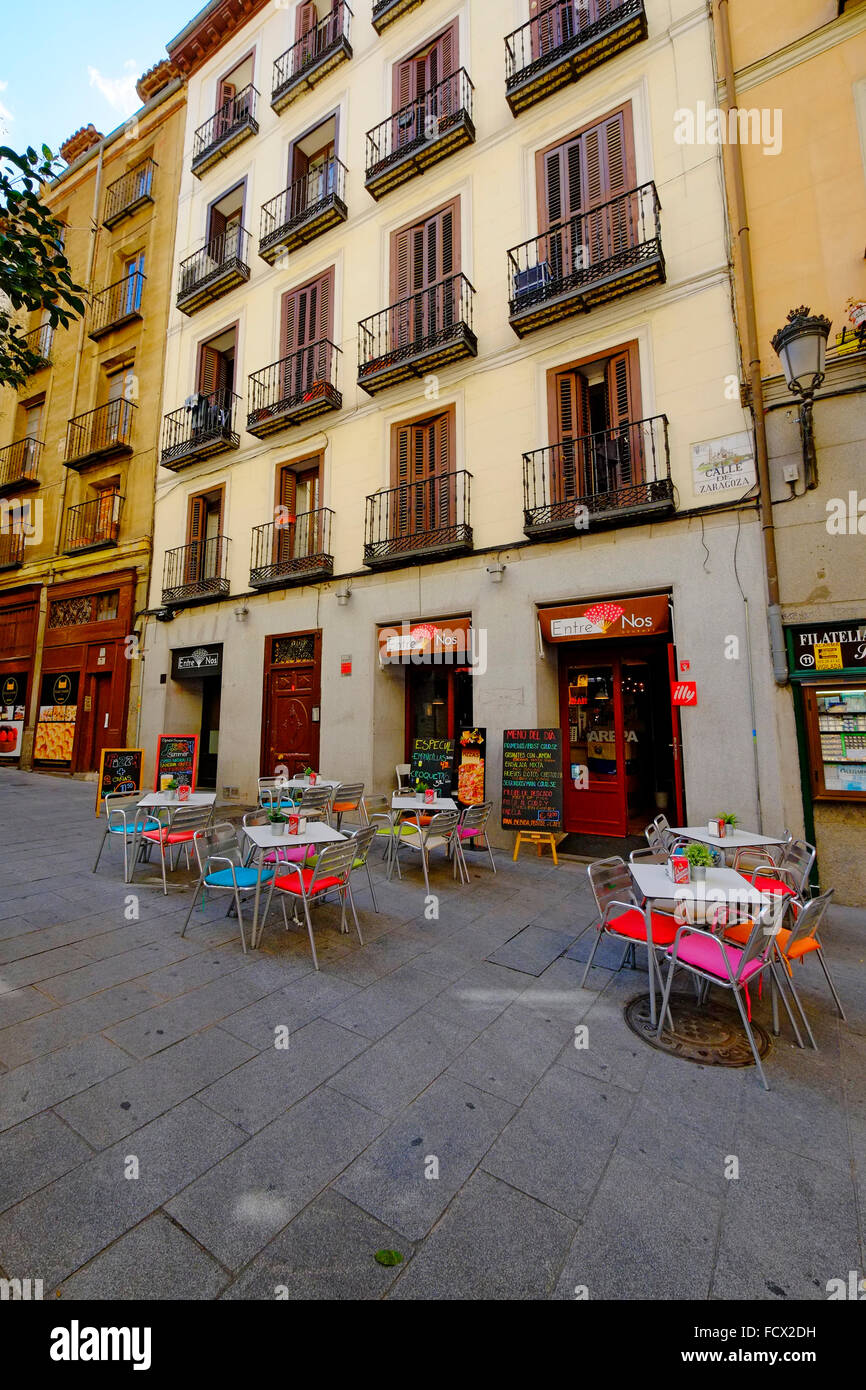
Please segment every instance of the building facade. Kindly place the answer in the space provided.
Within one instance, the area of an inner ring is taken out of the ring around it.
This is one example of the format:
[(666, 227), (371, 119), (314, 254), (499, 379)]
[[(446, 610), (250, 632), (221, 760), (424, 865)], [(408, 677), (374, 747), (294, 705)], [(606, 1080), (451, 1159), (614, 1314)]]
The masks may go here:
[(711, 16), (692, 0), (539, 5), (533, 0), (386, 0), (277, 6), (223, 0), (208, 6), (167, 47), (188, 91), (154, 529), (154, 567), (144, 641), (144, 745), (151, 749), (159, 732), (201, 735), (200, 781), (229, 798), (254, 799), (257, 775), (305, 765), (385, 791), (416, 741), (486, 731), (486, 794), (498, 803), (505, 728), (562, 729), (565, 830), (622, 841), (662, 807), (674, 824), (731, 809), (747, 822), (781, 823), (783, 800), (749, 411), (742, 405), (720, 150), (678, 140), (678, 112), (716, 101)]
[[(866, 224), (866, 5), (860, 0), (769, 0), (758, 8), (742, 0), (716, 4), (720, 55), (726, 51), (722, 26), (727, 22), (736, 98), (748, 128), (773, 132), (771, 149), (764, 138), (749, 138), (725, 149), (729, 190), (735, 188), (734, 158), (741, 160), (750, 249), (762, 399), (755, 408), (758, 426), (765, 421), (787, 672), (775, 699), (785, 825), (817, 846), (819, 882), (846, 903), (866, 905), (866, 882), (860, 865), (866, 817), (866, 503), (862, 473), (866, 438), (866, 277), (863, 228)], [(800, 305), (831, 320), (824, 381), (817, 388), (810, 422), (789, 390), (771, 340)], [(738, 321), (742, 332), (749, 313), (742, 249), (735, 254)]]
[(29, 328), (44, 360), (22, 390), (2, 392), (0, 423), (0, 763), (82, 774), (98, 769), (102, 748), (136, 742), (140, 693), (135, 618), (147, 605), (165, 332), (171, 278), (177, 191), (184, 135), (184, 87), (165, 61), (138, 81), (143, 107), (123, 126), (105, 138), (89, 125), (66, 142), (62, 152), (68, 166), (47, 191), (45, 201), (64, 227), (64, 248), (74, 280), (89, 290), (86, 316), (63, 331), (33, 318)]

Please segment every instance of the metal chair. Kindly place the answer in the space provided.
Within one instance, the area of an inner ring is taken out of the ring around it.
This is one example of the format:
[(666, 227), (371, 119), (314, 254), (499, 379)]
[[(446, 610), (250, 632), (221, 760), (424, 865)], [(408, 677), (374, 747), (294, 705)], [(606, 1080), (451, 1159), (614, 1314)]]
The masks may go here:
[(263, 776), (258, 778), (258, 804), (269, 810), (286, 809), (292, 809), (295, 804), (291, 789), (286, 786), (287, 779), (281, 776)]
[(142, 832), (141, 840), (146, 843), (159, 845), (164, 893), (167, 895), (166, 867), (166, 847), (169, 851), (170, 869), (174, 868), (173, 854), (176, 849), (183, 845), (188, 867), (190, 867), (189, 848), (197, 831), (207, 829), (212, 819), (213, 807), (202, 807), (186, 805), (181, 803), (168, 825)]
[[(194, 833), (192, 842), (199, 868), (199, 878), (194, 890), (191, 905), (181, 933), (184, 937), (201, 888), (203, 907), (206, 892), (232, 892), (237, 913), (243, 952), (246, 952), (241, 895), (255, 892), (258, 880), (258, 870), (243, 864), (240, 845), (235, 828), (230, 822), (223, 822)], [(275, 871), (265, 870), (261, 881), (269, 881)], [(285, 921), (285, 905), (282, 901), (283, 913)]]
[(124, 882), (129, 882), (128, 847), (146, 829), (159, 829), (161, 825), (159, 818), (146, 809), (139, 811), (139, 803), (143, 794), (140, 790), (132, 793), (108, 793), (104, 799), (104, 806), (106, 818), (106, 828), (100, 844), (92, 872), (96, 872), (106, 841), (113, 837), (122, 837), (124, 861)]
[[(587, 873), (599, 913), (598, 934), (581, 980), (581, 989), (585, 986), (596, 952), (603, 936), (607, 935), (626, 945), (619, 969), (630, 955), (634, 961), (634, 947), (640, 943), (653, 951), (666, 950), (676, 938), (676, 922), (672, 916), (655, 910), (651, 912), (650, 935), (648, 940), (645, 913), (636, 892), (631, 874), (624, 860), (618, 855), (588, 865)], [(652, 987), (653, 967), (651, 961), (649, 967)]]
[(652, 823), (655, 827), (661, 841), (665, 849), (669, 852), (678, 839), (671, 828), (666, 816), (661, 813), (654, 818)]
[(299, 802), (296, 808), (299, 816), (321, 819), (330, 825), (331, 817), (331, 811), (336, 787), (317, 786), (304, 788)]
[[(287, 862), (304, 863), (314, 851), (314, 845), (307, 846), (277, 846), (272, 850), (262, 850), (263, 863), (272, 864), (278, 862)], [(248, 827), (262, 827), (270, 823), (268, 810), (261, 809), (243, 814), (242, 824), (244, 831)], [(245, 865), (250, 865), (259, 847), (250, 839), (249, 846), (245, 860)]]
[(357, 850), (356, 842), (352, 838), (325, 846), (318, 856), (314, 867), (308, 868), (290, 864), (276, 870), (271, 880), (263, 921), (266, 920), (274, 889), (302, 902), (315, 969), (319, 970), (309, 908), (319, 901), (323, 901), (331, 891), (337, 890), (341, 904), (341, 931), (345, 929), (346, 898), (350, 903), (359, 941), (363, 946), (363, 939), (354, 904), (349, 880)]
[(402, 763), (395, 766), (397, 782), (397, 792), (404, 791), (412, 790), (411, 770), (411, 763)]
[[(436, 814), (431, 818), (429, 825), (420, 825), (416, 822), (404, 821), (399, 825), (399, 833), (395, 835), (393, 861), (399, 865), (399, 852), (404, 846), (418, 852), (421, 858), (427, 895), (430, 891), (429, 878), (429, 854), (436, 849), (444, 848), (450, 858), (452, 851), (452, 844), (456, 839), (459, 817), (458, 811), (444, 811)], [(468, 881), (468, 873), (464, 870), (458, 842), (455, 857), (460, 869), (461, 882)]]
[(482, 804), (465, 807), (460, 815), (454, 845), (459, 856), (468, 882), (468, 873), (463, 846), (464, 841), (470, 841), (480, 838), (489, 857), (494, 874), (497, 872), (494, 859), (487, 835), (486, 826), (493, 809), (493, 802), (487, 802)]
[[(803, 903), (807, 900), (807, 883), (816, 858), (816, 848), (803, 840), (792, 839), (782, 846), (777, 859), (773, 861), (772, 856), (768, 856), (769, 863), (760, 864), (752, 870), (751, 881), (756, 888), (765, 893), (790, 896)], [(738, 854), (734, 867), (738, 867)]]
[(331, 809), (336, 818), (336, 828), (341, 830), (342, 817), (350, 811), (359, 810), (363, 820), (363, 804), (364, 784), (359, 782), (354, 784), (340, 784), (335, 790)]

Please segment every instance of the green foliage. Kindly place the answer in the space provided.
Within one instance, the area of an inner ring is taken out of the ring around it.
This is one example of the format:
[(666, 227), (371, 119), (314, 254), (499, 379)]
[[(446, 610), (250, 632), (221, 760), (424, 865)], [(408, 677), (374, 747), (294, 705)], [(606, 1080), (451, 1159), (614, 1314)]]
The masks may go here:
[(388, 1267), (392, 1267), (403, 1262), (404, 1257), (402, 1253), (398, 1251), (389, 1249), (383, 1249), (376, 1252), (374, 1257), (379, 1264)]
[(688, 846), (685, 851), (685, 855), (692, 867), (712, 867), (715, 861), (712, 853), (709, 847), (705, 845), (697, 843), (693, 843)]
[(735, 828), (738, 823), (738, 816), (734, 813), (722, 813), (719, 818), (721, 820), (732, 828)]
[(23, 329), (13, 321), (13, 311), (24, 309), (30, 311), (47, 310), (51, 328), (66, 327), (85, 312), (84, 289), (74, 282), (62, 246), (63, 226), (42, 203), (43, 186), (55, 175), (57, 162), (45, 144), (39, 154), (31, 146), (21, 155), (6, 146), (0, 146), (0, 383), (20, 388), (40, 365), (40, 353), (27, 346)]

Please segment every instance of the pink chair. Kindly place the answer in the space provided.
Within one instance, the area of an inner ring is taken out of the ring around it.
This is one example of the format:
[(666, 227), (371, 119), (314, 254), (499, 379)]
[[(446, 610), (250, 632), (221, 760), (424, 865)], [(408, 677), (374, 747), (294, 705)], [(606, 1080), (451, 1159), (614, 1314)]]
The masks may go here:
[(456, 859), (458, 854), (468, 876), (463, 846), (466, 842), (481, 841), (488, 854), (494, 873), (497, 871), (486, 831), (486, 825), (493, 808), (492, 801), (484, 804), (466, 807), (461, 814), (457, 829), (457, 837), (453, 842), (455, 850), (454, 877), (456, 877), (457, 868)]

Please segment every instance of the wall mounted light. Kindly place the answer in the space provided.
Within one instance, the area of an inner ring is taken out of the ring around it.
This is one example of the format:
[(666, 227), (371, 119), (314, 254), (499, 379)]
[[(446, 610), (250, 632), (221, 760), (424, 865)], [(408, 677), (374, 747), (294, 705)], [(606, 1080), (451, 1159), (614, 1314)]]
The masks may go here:
[(807, 305), (789, 312), (787, 324), (773, 336), (772, 345), (782, 363), (789, 391), (800, 399), (800, 425), (807, 486), (813, 489), (817, 484), (817, 463), (812, 414), (814, 396), (825, 377), (826, 347), (832, 321), (822, 315), (812, 315)]
[(235, 619), (239, 622), (245, 622), (249, 615), (249, 607), (244, 603), (242, 606), (235, 609), (234, 612)]
[(494, 565), (487, 567), (487, 572), (490, 577), (491, 582), (496, 583), (501, 583), (503, 579), (506, 567), (497, 561)]
[(351, 594), (351, 586), (348, 584), (336, 592), (336, 598), (339, 606), (344, 607), (348, 604)]

